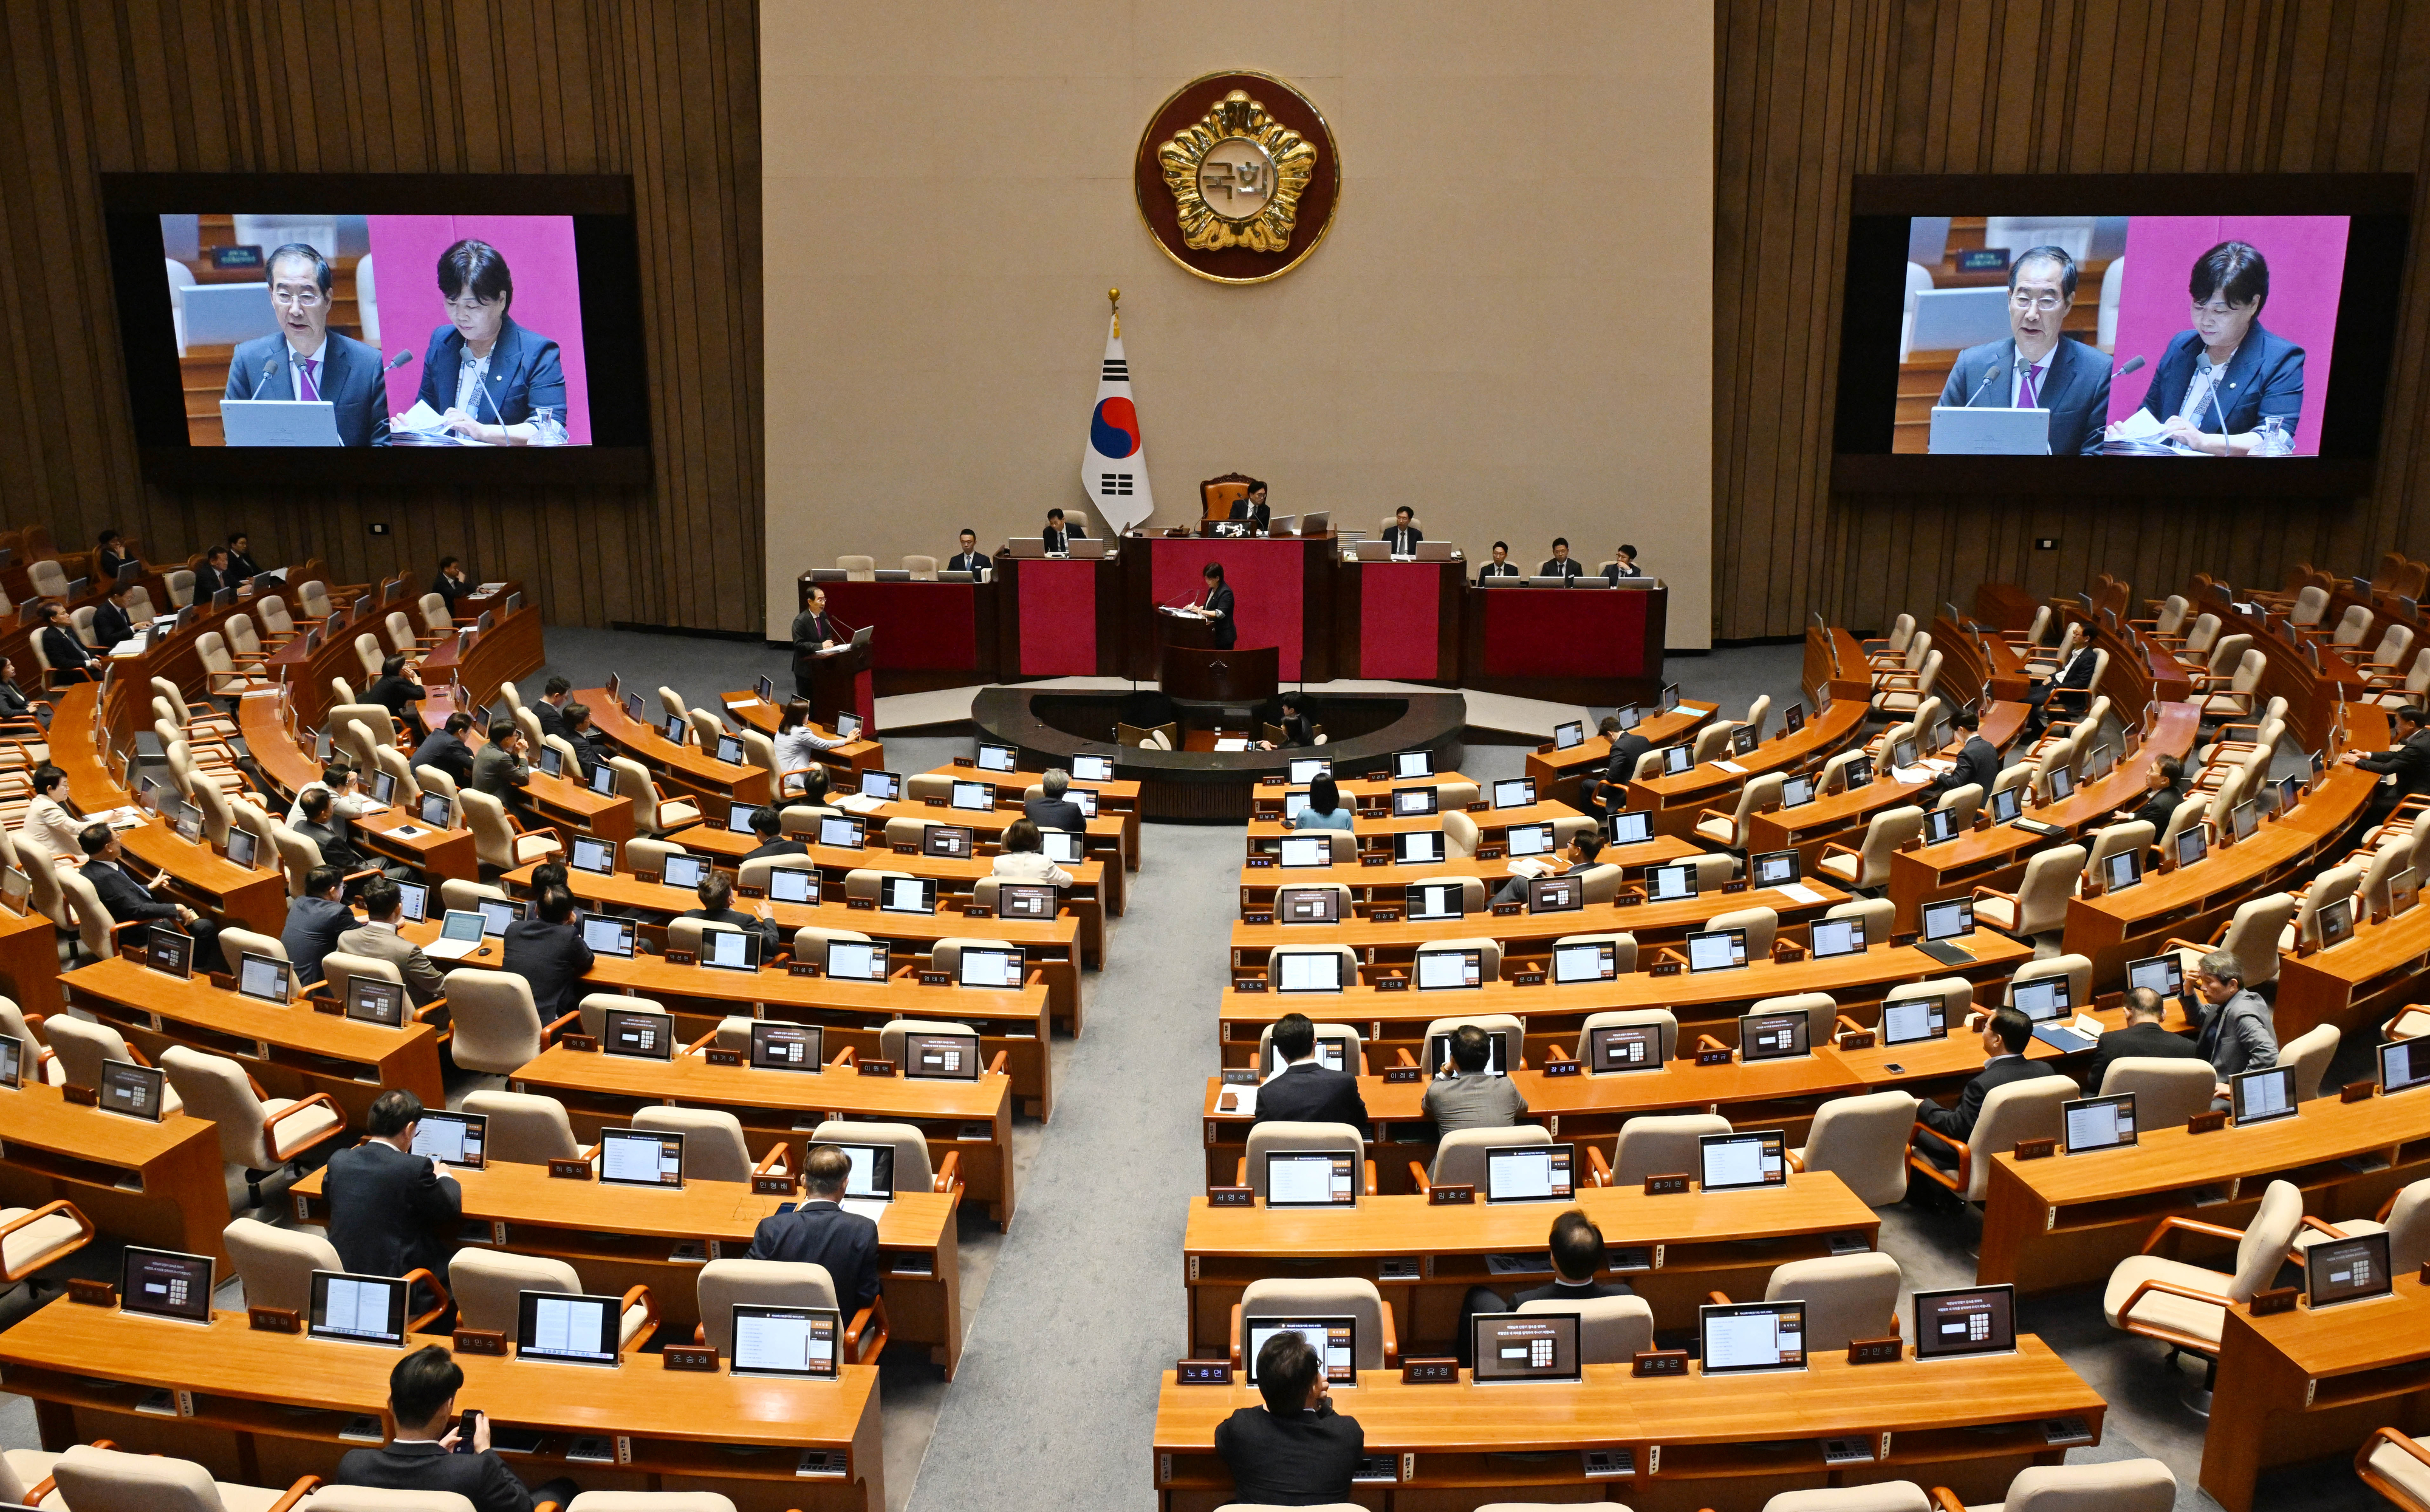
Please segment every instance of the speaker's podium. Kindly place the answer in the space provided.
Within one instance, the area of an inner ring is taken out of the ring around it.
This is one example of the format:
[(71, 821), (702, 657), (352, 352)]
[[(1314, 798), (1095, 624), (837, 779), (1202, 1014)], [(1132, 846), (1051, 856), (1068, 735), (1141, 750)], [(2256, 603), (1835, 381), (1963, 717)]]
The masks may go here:
[(1197, 616), (1157, 614), (1159, 642), (1158, 685), (1168, 696), (1181, 701), (1239, 704), (1273, 699), (1279, 688), (1279, 650), (1273, 646), (1216, 649), (1211, 624)]
[(857, 630), (849, 643), (827, 653), (799, 656), (795, 668), (796, 688), (808, 698), (812, 706), (811, 719), (832, 729), (838, 712), (852, 712), (860, 718), (864, 734), (873, 739), (876, 737), (874, 704), (872, 629)]

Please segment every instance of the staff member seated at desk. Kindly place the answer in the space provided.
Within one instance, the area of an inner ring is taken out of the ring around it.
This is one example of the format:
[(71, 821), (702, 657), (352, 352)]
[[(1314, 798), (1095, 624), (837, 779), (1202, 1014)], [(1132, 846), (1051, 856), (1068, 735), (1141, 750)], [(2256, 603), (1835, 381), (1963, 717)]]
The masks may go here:
[(40, 632), (43, 656), (56, 681), (67, 684), (97, 680), (94, 658), (75, 634), (64, 605), (49, 603), (42, 607), (43, 627)]
[(1043, 773), (1040, 780), (1041, 797), (1025, 800), (1024, 815), (1040, 829), (1056, 829), (1075, 832), (1085, 831), (1087, 820), (1078, 804), (1065, 797), (1070, 779), (1068, 772), (1060, 768), (1052, 768)]
[(341, 934), (336, 946), (339, 952), (390, 962), (398, 968), (412, 1004), (419, 1008), (443, 995), (443, 976), (419, 946), (399, 935), (403, 893), (395, 882), (381, 876), (371, 880), (362, 890), (362, 901), (370, 922)]
[(805, 856), (808, 854), (807, 845), (801, 840), (783, 837), (781, 815), (775, 807), (763, 806), (754, 811), (750, 820), (751, 828), (758, 843), (743, 856), (744, 860), (784, 856)]
[(1634, 1296), (1633, 1288), (1625, 1282), (1603, 1279), (1606, 1266), (1606, 1241), (1601, 1229), (1581, 1209), (1572, 1208), (1557, 1215), (1551, 1227), (1549, 1252), (1556, 1277), (1553, 1283), (1521, 1291), (1507, 1300), (1490, 1288), (1472, 1288), (1463, 1298), (1458, 1325), (1458, 1358), (1463, 1367), (1473, 1367), (1472, 1319), (1477, 1314), (1514, 1310), (1527, 1303), (1541, 1301), (1578, 1303), (1603, 1298)]
[(2397, 709), (2394, 729), (2399, 743), (2381, 756), (2349, 753), (2345, 758), (2358, 769), (2382, 775), (2363, 816), (2361, 827), (2367, 830), (2381, 822), (2405, 798), (2430, 792), (2430, 712), (2416, 705)]
[(1423, 531), (1413, 525), (1413, 512), (1409, 506), (1397, 507), (1394, 514), (1395, 525), (1384, 532), (1383, 538), (1391, 556), (1400, 557), (1413, 556), (1417, 545), (1424, 540)]
[(2098, 1096), (2110, 1063), (2127, 1057), (2168, 1058), (2199, 1058), (2202, 1053), (2194, 1040), (2163, 1028), (2166, 1005), (2159, 994), (2150, 988), (2130, 989), (2124, 999), (2125, 1025), (2104, 1033), (2098, 1039), (2082, 1084), (2088, 1095)]
[(1076, 520), (1067, 523), (1064, 511), (1059, 508), (1050, 508), (1042, 532), (1045, 552), (1051, 555), (1060, 555), (1068, 552), (1068, 541), (1073, 539), (1086, 539), (1084, 523)]
[(587, 787), (597, 769), (604, 764), (611, 753), (603, 738), (592, 723), (591, 706), (581, 702), (568, 702), (561, 712), (566, 727), (565, 740), (574, 751), (580, 780)]
[[(392, 1088), (376, 1096), (367, 1113), (367, 1137), (361, 1143), (336, 1153), (326, 1164), (324, 1191), (329, 1208), (328, 1238), (348, 1271), (395, 1277), (420, 1268), (443, 1275), (461, 1220), (461, 1187), (435, 1156), (418, 1156), (409, 1153), (424, 1108), (415, 1093)], [(417, 1311), (436, 1300), (417, 1284)]]
[(832, 1144), (813, 1144), (802, 1157), (804, 1200), (796, 1209), (761, 1220), (756, 1229), (747, 1254), (749, 1259), (814, 1264), (825, 1267), (846, 1317), (875, 1303), (880, 1291), (879, 1232), (874, 1221), (841, 1208), (852, 1164), (845, 1151)]
[(777, 927), (765, 902), (757, 903), (757, 916), (745, 914), (732, 907), (732, 880), (728, 872), (712, 869), (695, 888), (702, 906), (685, 911), (676, 917), (733, 925), (736, 929), (757, 933), (762, 940), (762, 959), (772, 958), (779, 947)]
[(1488, 1074), (1492, 1041), (1487, 1032), (1473, 1024), (1462, 1024), (1450, 1037), (1449, 1052), (1455, 1076), (1430, 1082), (1422, 1100), (1425, 1116), (1435, 1124), (1438, 1138), (1469, 1129), (1510, 1127), (1527, 1113), (1527, 1104), (1509, 1077)]
[(413, 767), (429, 766), (444, 773), (460, 787), (470, 783), (475, 756), (463, 738), (472, 725), (471, 715), (460, 711), (450, 714), (441, 729), (431, 732), (418, 744), (408, 762)]
[(1297, 1012), (1283, 1015), (1274, 1024), (1269, 1038), (1275, 1054), (1285, 1065), (1260, 1086), (1255, 1122), (1315, 1122), (1349, 1123), (1366, 1132), (1369, 1119), (1353, 1067), (1334, 1072), (1317, 1059), (1314, 1022)]
[(1296, 831), (1335, 830), (1350, 832), (1355, 830), (1355, 816), (1351, 808), (1342, 802), (1337, 782), (1329, 774), (1315, 778), (1310, 784), (1306, 806), (1290, 821), (1289, 827)]
[(16, 670), (12, 658), (0, 657), (0, 721), (15, 721), (34, 719), (47, 728), (53, 710), (49, 703), (40, 701), (27, 693), (18, 682)]
[(476, 587), (470, 579), (460, 558), (453, 555), (442, 557), (429, 591), (440, 594), (452, 616), (457, 601), (473, 594)]
[(228, 535), (226, 546), (227, 580), (231, 583), (244, 583), (260, 574), (262, 569), (249, 554), (249, 534), (241, 528)]
[(1263, 1407), (1241, 1407), (1216, 1427), (1212, 1442), (1236, 1480), (1232, 1503), (1252, 1505), (1314, 1506), (1349, 1502), (1353, 1479), (1364, 1458), (1364, 1431), (1356, 1419), (1335, 1413), (1322, 1359), (1305, 1336), (1295, 1331), (1278, 1331), (1268, 1338), (1257, 1354), (1256, 1366)]
[(1606, 582), (1616, 584), (1623, 578), (1636, 579), (1646, 575), (1637, 562), (1637, 549), (1633, 544), (1622, 543), (1617, 547), (1614, 563), (1603, 569), (1601, 574)]
[(1517, 577), (1522, 575), (1520, 569), (1507, 560), (1508, 549), (1506, 541), (1495, 540), (1490, 550), (1490, 560), (1481, 568), (1478, 575), (1480, 587), (1485, 579), (1498, 577)]
[(464, 1374), (444, 1347), (433, 1343), (405, 1355), (391, 1370), (390, 1389), (394, 1436), (385, 1447), (351, 1450), (342, 1456), (332, 1484), (417, 1492), (448, 1492), (466, 1497), (477, 1512), (532, 1512), (538, 1501), (566, 1506), (578, 1492), (573, 1481), (561, 1477), (530, 1491), (491, 1448), (491, 1414), (485, 1410), (474, 1423), (470, 1453), (458, 1453), (461, 1428), (450, 1428)]
[(820, 734), (811, 723), (812, 706), (807, 697), (796, 697), (787, 704), (773, 739), (779, 768), (778, 780), (798, 772), (815, 772), (823, 782), (826, 773), (818, 756), (849, 743), (841, 739), (829, 739)]
[(1536, 576), (1556, 576), (1568, 579), (1574, 579), (1583, 575), (1583, 567), (1570, 556), (1570, 545), (1565, 538), (1556, 538), (1552, 546), (1552, 557), (1540, 566)]
[(2182, 764), (2176, 757), (2164, 756), (2157, 758), (2146, 771), (2146, 798), (2134, 811), (2131, 820), (2152, 823), (2155, 837), (2164, 832), (2176, 808), (2188, 795)]
[(1269, 532), (1271, 522), (1271, 510), (1267, 501), (1268, 486), (1264, 481), (1254, 481), (1241, 498), (1231, 504), (1229, 514), (1231, 520), (1247, 522), (1253, 533), (1263, 536)]
[[(1982, 1046), (1987, 1058), (1983, 1070), (1965, 1085), (1956, 1106), (1946, 1107), (1927, 1103), (1918, 1112), (1921, 1124), (1962, 1147), (1979, 1119), (1984, 1103), (1992, 1090), (2014, 1082), (2033, 1079), (2052, 1072), (2027, 1060), (2022, 1053), (2032, 1037), (2032, 1020), (2014, 1006), (2003, 1006), (1990, 1013), (1982, 1023)], [(1937, 1165), (1955, 1170), (1958, 1161), (1954, 1147), (1918, 1133), (1910, 1142)]]
[(1042, 854), (1042, 836), (1037, 824), (1025, 818), (1014, 822), (1003, 832), (1000, 852), (991, 859), (990, 875), (1019, 882), (1040, 882), (1065, 889), (1072, 885), (1073, 877)]
[[(1544, 875), (1561, 875), (1594, 865), (1604, 842), (1599, 832), (1592, 830), (1581, 830), (1573, 835), (1570, 843), (1561, 854), (1561, 864)], [(1493, 897), (1492, 903), (1525, 903), (1529, 877), (1514, 875)]]
[(1624, 785), (1633, 779), (1638, 762), (1654, 749), (1649, 739), (1633, 730), (1623, 731), (1618, 715), (1606, 715), (1599, 722), (1598, 730), (1610, 743), (1610, 752), (1604, 773), (1604, 782), (1607, 785)]
[(2189, 983), (2206, 1006), (2197, 1042), (2198, 1052), (2213, 1066), (2217, 1078), (2213, 1096), (2224, 1106), (2234, 1075), (2276, 1065), (2280, 1055), (2272, 1007), (2259, 994), (2247, 989), (2241, 977), (2242, 964), (2234, 953), (2216, 949), (2204, 955)]
[(2001, 768), (1998, 750), (1979, 735), (1980, 716), (1974, 708), (1961, 708), (1952, 718), (1951, 723), (1956, 729), (1964, 732), (1965, 739), (1952, 770), (1935, 779), (1928, 790), (1937, 793), (1944, 793), (1965, 786), (1979, 785), (1984, 795), (1989, 794)]
[(1279, 724), (1285, 738), (1279, 742), (1261, 740), (1256, 743), (1256, 749), (1275, 749), (1279, 747), (1312, 747), (1315, 743), (1315, 725), (1307, 716), (1305, 694), (1295, 690), (1282, 695), (1280, 702), (1282, 716)]
[[(86, 860), (81, 872), (114, 922), (121, 924), (140, 922), (174, 924), (193, 939), (192, 967), (202, 971), (225, 971), (218, 941), (220, 924), (185, 906), (161, 899), (126, 871), (118, 834), (106, 823), (95, 822), (83, 829), (77, 839)], [(151, 888), (162, 887), (170, 877), (165, 871), (153, 877)]]
[(307, 872), (302, 894), (291, 901), (280, 939), (300, 986), (324, 980), (323, 958), (336, 947), (341, 937), (356, 925), (355, 914), (340, 900), (345, 874), (338, 866), (325, 862)]
[(959, 551), (948, 558), (943, 570), (948, 572), (979, 573), (984, 574), (990, 566), (990, 559), (976, 550), (977, 538), (974, 530), (965, 528), (958, 533)]
[(124, 549), (123, 534), (115, 529), (104, 529), (98, 536), (93, 576), (98, 583), (113, 583), (118, 573), (130, 558)]
[(571, 922), (575, 899), (560, 883), (541, 887), (535, 873), (538, 919), (511, 922), (502, 940), (502, 970), (524, 976), (529, 985), (539, 1015), (544, 1023), (575, 1009), (583, 993), (582, 980), (596, 959)]
[(92, 623), (95, 644), (106, 653), (123, 643), (136, 638), (137, 626), (128, 607), (133, 585), (109, 587), (105, 602), (94, 608)]

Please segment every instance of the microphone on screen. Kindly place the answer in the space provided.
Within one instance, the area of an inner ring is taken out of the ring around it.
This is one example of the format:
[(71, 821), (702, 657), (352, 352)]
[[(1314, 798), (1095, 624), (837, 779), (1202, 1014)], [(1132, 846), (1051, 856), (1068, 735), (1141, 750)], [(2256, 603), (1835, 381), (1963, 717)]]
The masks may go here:
[(381, 370), (383, 374), (395, 371), (413, 361), (413, 353), (409, 349), (400, 352), (386, 363)]
[(2146, 359), (2139, 355), (2133, 357), (2113, 372), (2113, 378), (2129, 375), (2146, 366)]
[(2006, 364), (1995, 362), (1987, 366), (1982, 381), (1969, 397), (1965, 407), (1971, 407), (1986, 387), (2002, 374)]
[(258, 398), (261, 389), (269, 384), (275, 374), (277, 364), (277, 358), (273, 357), (265, 360), (261, 375), (256, 386), (255, 396)]

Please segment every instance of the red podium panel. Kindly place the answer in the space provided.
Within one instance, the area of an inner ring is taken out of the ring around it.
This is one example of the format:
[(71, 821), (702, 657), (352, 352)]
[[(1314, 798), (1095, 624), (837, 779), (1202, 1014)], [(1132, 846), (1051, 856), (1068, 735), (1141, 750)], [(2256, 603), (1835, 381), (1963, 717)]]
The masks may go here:
[(1281, 679), (1293, 682), (1302, 676), (1307, 564), (1312, 543), (1292, 538), (1270, 539), (1153, 538), (1144, 543), (1153, 553), (1152, 599), (1158, 604), (1197, 599), (1204, 589), (1203, 569), (1208, 561), (1221, 562), (1235, 598), (1235, 625), (1239, 646), (1275, 646)]
[(1468, 648), (1466, 684), (1491, 691), (1588, 704), (1638, 702), (1658, 690), (1665, 647), (1666, 589), (1467, 589)]
[(879, 671), (915, 670), (981, 671), (976, 613), (977, 586), (969, 583), (832, 581), (816, 585), (826, 591), (829, 616), (852, 627), (874, 626), (874, 667)]
[(1015, 563), (1018, 597), (1018, 674), (1024, 677), (1093, 675), (1098, 672), (1097, 603), (1098, 565), (1095, 561), (1032, 558)]
[(1373, 679), (1432, 680), (1445, 675), (1439, 650), (1445, 567), (1440, 564), (1377, 562), (1344, 569), (1358, 573), (1359, 615), (1359, 649), (1356, 676)]

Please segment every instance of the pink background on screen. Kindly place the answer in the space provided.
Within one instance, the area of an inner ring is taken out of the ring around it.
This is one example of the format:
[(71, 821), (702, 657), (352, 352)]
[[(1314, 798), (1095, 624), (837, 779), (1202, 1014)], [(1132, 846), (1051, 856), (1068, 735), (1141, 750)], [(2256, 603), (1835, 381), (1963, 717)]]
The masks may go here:
[(573, 445), (591, 442), (574, 226), (571, 217), (372, 215), (367, 218), (385, 356), (410, 348), (415, 360), (386, 377), (391, 414), (402, 415), (417, 400), (432, 333), (449, 324), (435, 274), (440, 256), (456, 241), (470, 237), (489, 242), (504, 257), (515, 285), (509, 318), (558, 343), (566, 383), (566, 427)]
[(2296, 455), (2318, 456), (2322, 407), (2327, 389), (2349, 226), (2343, 216), (2141, 217), (2129, 219), (2113, 367), (2142, 355), (2148, 366), (2113, 383), (2108, 418), (2117, 422), (2142, 405), (2148, 386), (2172, 338), (2192, 326), (2188, 284), (2194, 261), (2223, 240), (2241, 240), (2259, 249), (2269, 266), (2271, 292), (2257, 321), (2262, 326), (2305, 348), (2304, 399), (2295, 443)]

